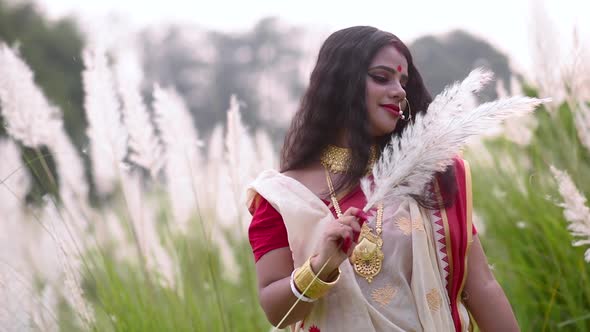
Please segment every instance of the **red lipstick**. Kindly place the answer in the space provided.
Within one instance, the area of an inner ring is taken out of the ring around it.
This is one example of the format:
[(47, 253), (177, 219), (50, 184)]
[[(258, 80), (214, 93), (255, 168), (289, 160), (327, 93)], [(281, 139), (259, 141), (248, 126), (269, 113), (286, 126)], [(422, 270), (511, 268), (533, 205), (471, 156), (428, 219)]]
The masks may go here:
[(380, 106), (386, 109), (391, 113), (397, 116), (401, 116), (402, 112), (400, 110), (399, 106), (394, 104), (381, 104)]

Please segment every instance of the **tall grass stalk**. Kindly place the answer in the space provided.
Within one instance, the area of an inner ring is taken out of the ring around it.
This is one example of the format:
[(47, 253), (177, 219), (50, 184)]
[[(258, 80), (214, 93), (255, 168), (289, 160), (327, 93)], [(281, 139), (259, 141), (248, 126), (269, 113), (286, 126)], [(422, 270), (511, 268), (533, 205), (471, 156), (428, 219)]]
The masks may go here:
[[(81, 151), (76, 151), (66, 135), (59, 110), (51, 105), (35, 85), (32, 73), (14, 50), (0, 45), (0, 104), (12, 143), (0, 142), (0, 152), (7, 163), (0, 163), (0, 214), (10, 217), (10, 222), (0, 223), (1, 251), (0, 276), (12, 276), (11, 292), (0, 292), (17, 314), (0, 317), (1, 324), (15, 330), (72, 331), (262, 331), (271, 329), (257, 301), (254, 265), (247, 239), (248, 212), (243, 204), (244, 187), (260, 170), (278, 165), (269, 137), (260, 130), (254, 137), (241, 122), (238, 98), (231, 98), (227, 124), (217, 126), (210, 140), (203, 142), (194, 128), (192, 116), (181, 97), (171, 88), (154, 88), (152, 105), (145, 104), (138, 91), (142, 77), (138, 58), (114, 59), (121, 67), (111, 67), (105, 50), (87, 48), (84, 57), (85, 112), (88, 117), (92, 179), (86, 179)], [(479, 149), (468, 150), (465, 156), (472, 164), (475, 209), (486, 227), (479, 232), (496, 275), (514, 307), (523, 331), (561, 330), (590, 331), (590, 266), (584, 258), (585, 247), (573, 247), (572, 240), (585, 245), (585, 238), (573, 238), (561, 206), (563, 199), (549, 165), (568, 173), (579, 191), (588, 198), (590, 170), (588, 91), (582, 78), (562, 85), (574, 73), (583, 74), (588, 66), (582, 61), (571, 61), (562, 74), (551, 71), (537, 77), (540, 95), (553, 97), (554, 105), (535, 116), (502, 128), (497, 136), (479, 143)], [(25, 202), (33, 175), (50, 194), (37, 205)], [(38, 151), (24, 162), (36, 165), (28, 175), (18, 155), (26, 148)], [(91, 183), (97, 191), (96, 201), (89, 201)], [(522, 89), (533, 97), (538, 92), (526, 86)], [(134, 69), (128, 82), (123, 69)], [(55, 163), (56, 173), (50, 172), (51, 160)], [(514, 83), (510, 91), (520, 90)]]
[(558, 107), (558, 111), (551, 116), (547, 111), (537, 112), (538, 127), (534, 132), (530, 144), (525, 146), (515, 144), (502, 136), (485, 142), (485, 146), (493, 157), (491, 163), (481, 160), (482, 152), (468, 150), (465, 157), (472, 162), (474, 207), (486, 222), (486, 233), (481, 237), (496, 276), (504, 288), (512, 304), (523, 331), (556, 330), (558, 326), (575, 331), (582, 331), (590, 329), (590, 320), (577, 318), (585, 316), (590, 310), (590, 289), (586, 286), (590, 278), (590, 267), (584, 260), (583, 251), (570, 245), (571, 237), (558, 204), (559, 193), (550, 170), (550, 164), (555, 163), (557, 167), (568, 171), (586, 193), (589, 189), (582, 180), (590, 176), (590, 154), (579, 142), (573, 120), (575, 116), (565, 103)]
[[(590, 286), (590, 265), (584, 260), (584, 248), (572, 246), (573, 235), (581, 235), (576, 232), (570, 233), (572, 219), (562, 210), (571, 196), (560, 190), (559, 171), (566, 172), (581, 194), (587, 197), (590, 190), (588, 179), (590, 175), (590, 150), (587, 146), (588, 120), (587, 104), (590, 99), (590, 85), (586, 84), (590, 75), (590, 66), (588, 60), (588, 45), (574, 29), (573, 45), (564, 45), (562, 37), (541, 4), (532, 7), (535, 24), (533, 38), (533, 58), (535, 65), (534, 87), (512, 83), (511, 90), (522, 90), (530, 96), (552, 97), (553, 103), (542, 112), (536, 112), (535, 117), (525, 125), (526, 131), (532, 133), (530, 139), (519, 141), (506, 136), (510, 131), (482, 143), (483, 148), (467, 151), (466, 156), (472, 163), (474, 207), (486, 222), (486, 232), (481, 237), (497, 277), (504, 288), (513, 306), (523, 331), (555, 330), (576, 331), (590, 330)], [(559, 172), (551, 171), (552, 164)]]

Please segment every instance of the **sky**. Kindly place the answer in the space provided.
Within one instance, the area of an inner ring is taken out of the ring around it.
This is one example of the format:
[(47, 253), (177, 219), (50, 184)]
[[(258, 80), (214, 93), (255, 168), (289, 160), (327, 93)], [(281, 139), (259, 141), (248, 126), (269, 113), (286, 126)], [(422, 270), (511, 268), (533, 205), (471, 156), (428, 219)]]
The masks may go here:
[(590, 41), (590, 21), (583, 16), (590, 14), (590, 0), (495, 0), (491, 1), (463, 0), (452, 0), (442, 1), (434, 0), (392, 1), (370, 0), (342, 1), (300, 0), (296, 1), (270, 0), (233, 1), (165, 0), (36, 0), (47, 14), (54, 18), (70, 14), (80, 15), (86, 21), (99, 22), (108, 16), (116, 16), (129, 22), (130, 26), (136, 28), (174, 22), (197, 25), (205, 28), (231, 32), (251, 28), (255, 22), (264, 17), (277, 16), (289, 24), (300, 25), (320, 31), (332, 31), (354, 25), (372, 25), (395, 34), (407, 42), (426, 34), (440, 35), (455, 29), (463, 29), (488, 40), (497, 48), (511, 57), (513, 67), (525, 72), (534, 71), (531, 55), (532, 23), (532, 8), (542, 6), (566, 44), (571, 36), (574, 24), (586, 39)]

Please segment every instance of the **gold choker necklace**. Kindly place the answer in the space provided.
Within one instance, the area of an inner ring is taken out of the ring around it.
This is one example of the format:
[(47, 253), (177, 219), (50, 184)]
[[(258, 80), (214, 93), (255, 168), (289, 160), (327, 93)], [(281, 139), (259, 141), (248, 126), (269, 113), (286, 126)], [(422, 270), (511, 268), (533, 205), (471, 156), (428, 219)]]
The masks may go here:
[[(344, 173), (348, 171), (351, 161), (351, 150), (347, 148), (338, 147), (333, 145), (328, 145), (322, 154), (320, 160), (323, 166), (328, 170), (333, 173)], [(370, 173), (377, 159), (377, 146), (373, 145), (370, 150), (369, 160), (368, 160), (366, 173)]]
[[(384, 207), (382, 202), (379, 202), (377, 211), (375, 233), (371, 229), (367, 224), (367, 222), (363, 223), (357, 244), (349, 260), (353, 266), (356, 273), (367, 280), (368, 283), (371, 283), (374, 277), (381, 271), (384, 255), (382, 251), (383, 241), (381, 237)], [(342, 217), (342, 212), (339, 204), (337, 200), (335, 192), (331, 178), (327, 168), (325, 170), (326, 178), (330, 192), (331, 200), (338, 218)]]

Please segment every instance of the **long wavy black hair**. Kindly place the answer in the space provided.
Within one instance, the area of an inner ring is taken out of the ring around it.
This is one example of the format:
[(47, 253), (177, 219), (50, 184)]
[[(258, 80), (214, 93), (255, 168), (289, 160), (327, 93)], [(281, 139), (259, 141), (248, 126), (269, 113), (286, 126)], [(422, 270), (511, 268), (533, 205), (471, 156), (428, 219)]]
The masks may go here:
[[(408, 81), (405, 89), (413, 118), (418, 113), (425, 112), (433, 99), (424, 84), (420, 74), (414, 65), (409, 49), (400, 39), (393, 34), (368, 26), (356, 26), (337, 31), (330, 35), (321, 47), (315, 67), (312, 72), (309, 84), (287, 133), (281, 153), (281, 172), (305, 167), (319, 159), (323, 150), (330, 144), (336, 144), (342, 132), (346, 133), (348, 146), (352, 152), (351, 168), (335, 185), (336, 191), (356, 185), (363, 176), (367, 166), (370, 148), (375, 142), (375, 138), (370, 135), (365, 96), (367, 74), (370, 63), (380, 49), (388, 45), (393, 45), (408, 61)], [(454, 197), (456, 190), (454, 169), (450, 167), (444, 172), (437, 175), (446, 206), (453, 203), (447, 198)], [(391, 134), (377, 138), (378, 147), (382, 150), (394, 135), (400, 135), (409, 122), (400, 120)], [(438, 208), (438, 203), (427, 190), (422, 194), (414, 197), (421, 206), (429, 208)]]

